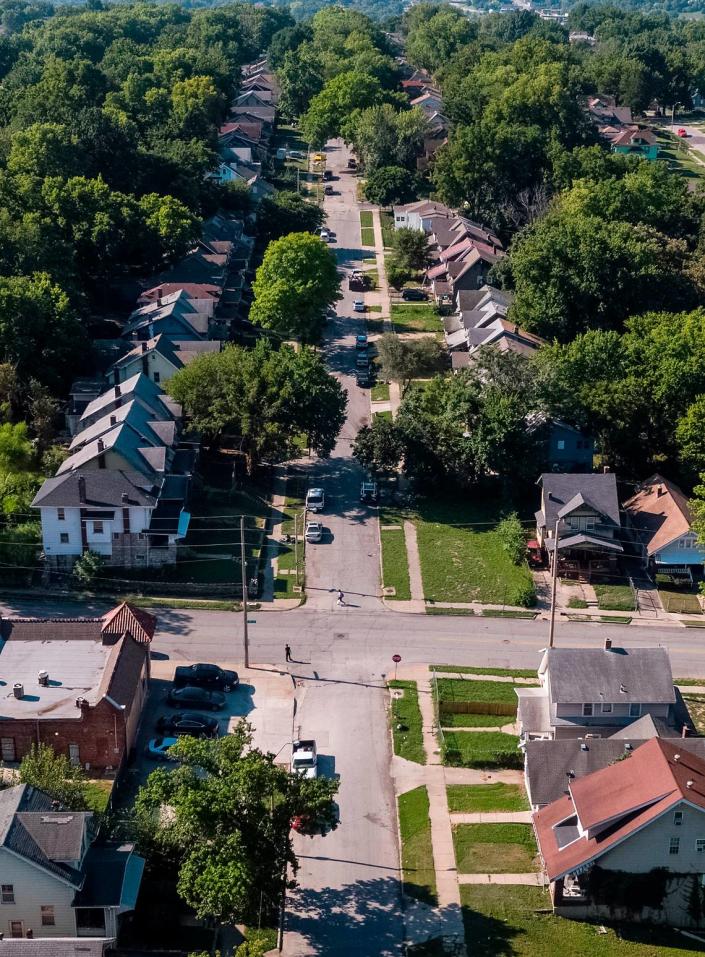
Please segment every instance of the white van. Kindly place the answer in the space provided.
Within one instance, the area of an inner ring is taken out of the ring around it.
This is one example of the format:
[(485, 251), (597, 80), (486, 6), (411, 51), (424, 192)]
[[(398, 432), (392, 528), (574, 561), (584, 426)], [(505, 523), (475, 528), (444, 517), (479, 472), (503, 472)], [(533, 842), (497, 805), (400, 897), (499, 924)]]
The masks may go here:
[(306, 509), (311, 512), (322, 512), (325, 505), (325, 498), (323, 489), (319, 488), (313, 488), (308, 490), (306, 498)]

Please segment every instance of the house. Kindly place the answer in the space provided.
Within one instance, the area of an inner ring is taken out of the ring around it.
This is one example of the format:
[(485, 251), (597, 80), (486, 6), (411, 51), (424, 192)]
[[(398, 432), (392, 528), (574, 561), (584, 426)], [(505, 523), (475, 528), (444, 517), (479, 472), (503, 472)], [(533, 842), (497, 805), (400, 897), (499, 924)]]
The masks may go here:
[(219, 352), (223, 343), (217, 340), (189, 341), (172, 341), (162, 334), (158, 334), (154, 338), (136, 343), (135, 347), (116, 361), (108, 372), (109, 379), (115, 384), (122, 384), (140, 372), (157, 385), (163, 384), (198, 355), (207, 352)]
[(617, 106), (615, 96), (601, 94), (587, 98), (585, 102), (585, 108), (591, 120), (598, 126), (626, 127), (632, 124), (632, 109), (628, 106)]
[(595, 443), (592, 437), (564, 421), (546, 416), (544, 413), (532, 413), (526, 420), (530, 432), (541, 429), (544, 435), (545, 449), (544, 460), (546, 467), (555, 472), (592, 472)]
[(188, 295), (192, 307), (202, 314), (210, 317), (214, 316), (222, 294), (222, 288), (216, 284), (198, 283), (170, 283), (162, 282), (143, 291), (137, 301), (138, 307), (165, 300), (174, 293), (182, 291)]
[(615, 567), (617, 558), (624, 550), (620, 541), (621, 525), (616, 479), (613, 473), (592, 474), (558, 473), (543, 473), (537, 482), (541, 487), (541, 509), (535, 513), (537, 537), (540, 547), (546, 551), (552, 565), (557, 550), (559, 573), (567, 577), (590, 576), (594, 573), (607, 573)]
[(641, 548), (644, 565), (656, 573), (673, 575), (690, 579), (701, 579), (705, 562), (705, 548), (699, 545), (692, 527), (693, 518), (688, 499), (679, 487), (656, 473), (640, 485), (634, 495), (623, 504), (627, 523)]
[(83, 430), (109, 414), (114, 412), (127, 402), (134, 402), (149, 412), (154, 419), (170, 418), (179, 419), (182, 413), (181, 406), (165, 393), (146, 376), (141, 371), (125, 381), (106, 388), (104, 383), (100, 394), (86, 406), (76, 425), (74, 432)]
[(450, 219), (456, 216), (454, 211), (443, 204), (428, 200), (423, 200), (412, 203), (393, 207), (395, 229), (406, 228), (427, 232), (430, 230), (432, 217), (443, 216)]
[(687, 719), (675, 691), (668, 653), (665, 649), (656, 647), (626, 649), (614, 647), (609, 637), (602, 648), (550, 648), (545, 651), (538, 670), (539, 686), (516, 688), (521, 741), (529, 741), (535, 738), (558, 739), (566, 738), (607, 737), (646, 715), (650, 716), (660, 733), (671, 727), (678, 735)]
[(122, 332), (124, 338), (140, 341), (150, 339), (159, 334), (165, 334), (168, 338), (186, 340), (212, 337), (212, 326), (208, 312), (202, 312), (186, 291), (182, 288), (176, 291), (140, 306), (132, 312)]
[(443, 100), (439, 91), (432, 88), (428, 88), (421, 95), (410, 101), (410, 106), (421, 110), (425, 115), (429, 116), (442, 111), (443, 107)]
[(35, 744), (46, 744), (59, 754), (67, 755), (72, 763), (94, 769), (118, 769), (135, 743), (150, 674), (149, 648), (156, 626), (156, 618), (124, 602), (100, 618), (3, 618), (0, 624), (0, 672), (4, 684), (0, 708), (0, 751), (3, 762), (20, 761)]
[(116, 938), (123, 915), (134, 910), (145, 865), (130, 843), (100, 845), (96, 840), (97, 825), (94, 813), (64, 810), (45, 793), (26, 784), (19, 784), (0, 791), (0, 855), (2, 932), (12, 939), (42, 938), (56, 940), (55, 946), (44, 949), (38, 940), (23, 948), (0, 949), (0, 953), (56, 956), (61, 954), (104, 953), (103, 949), (92, 950), (90, 939), (85, 941), (85, 948), (68, 949), (65, 939), (77, 938), (76, 945), (94, 936), (104, 946)]
[(653, 737), (620, 762), (568, 782), (569, 793), (533, 814), (532, 821), (543, 865), (548, 879), (555, 913), (575, 919), (640, 920), (682, 927), (703, 926), (703, 908), (692, 906), (694, 892), (701, 899), (705, 849), (705, 760), (676, 743)]
[(650, 161), (657, 160), (659, 148), (655, 132), (648, 128), (633, 125), (622, 128), (616, 128), (609, 126), (599, 131), (611, 142), (612, 152), (639, 156)]

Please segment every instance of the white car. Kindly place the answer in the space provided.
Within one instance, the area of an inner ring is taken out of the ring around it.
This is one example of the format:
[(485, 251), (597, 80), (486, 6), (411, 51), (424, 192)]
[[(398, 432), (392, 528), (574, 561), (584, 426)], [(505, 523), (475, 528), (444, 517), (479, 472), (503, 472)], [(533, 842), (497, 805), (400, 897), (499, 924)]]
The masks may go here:
[(292, 758), (291, 767), (292, 771), (302, 774), (305, 778), (316, 778), (318, 774), (317, 761), (317, 750), (315, 740), (310, 739), (308, 740), (298, 740), (293, 742), (292, 749)]
[(319, 522), (308, 522), (306, 526), (305, 535), (306, 541), (312, 543), (317, 543), (322, 541), (323, 535), (323, 525)]
[(307, 510), (315, 513), (323, 511), (325, 504), (325, 499), (324, 490), (320, 488), (313, 488), (308, 491), (306, 498), (306, 506)]
[(331, 238), (329, 231), (325, 229), (321, 229), (319, 236), (322, 241), (329, 243)]
[(364, 301), (361, 299), (354, 299), (353, 302), (353, 311), (360, 313), (364, 313), (365, 309)]

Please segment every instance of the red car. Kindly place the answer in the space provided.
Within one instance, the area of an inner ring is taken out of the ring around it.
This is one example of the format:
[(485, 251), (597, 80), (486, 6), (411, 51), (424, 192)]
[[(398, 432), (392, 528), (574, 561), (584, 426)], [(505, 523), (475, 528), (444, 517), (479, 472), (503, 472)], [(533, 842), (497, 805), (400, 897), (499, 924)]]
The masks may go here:
[(544, 560), (541, 548), (539, 542), (536, 540), (529, 540), (527, 543), (527, 559), (528, 563), (531, 568), (542, 568), (544, 564)]
[(685, 128), (679, 128), (677, 131), (677, 136), (683, 138), (687, 138), (689, 134)]

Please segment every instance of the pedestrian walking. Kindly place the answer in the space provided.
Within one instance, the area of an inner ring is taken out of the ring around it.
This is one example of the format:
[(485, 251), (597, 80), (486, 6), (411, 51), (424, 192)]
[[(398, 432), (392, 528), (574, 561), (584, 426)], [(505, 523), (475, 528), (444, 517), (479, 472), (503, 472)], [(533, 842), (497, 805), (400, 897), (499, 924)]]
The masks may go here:
[(342, 590), (339, 590), (338, 594), (337, 603), (338, 606), (344, 606), (345, 604), (344, 598), (344, 594)]
[(286, 662), (290, 662), (292, 661), (291, 650), (290, 645), (289, 647), (288, 642), (285, 646), (285, 656)]

